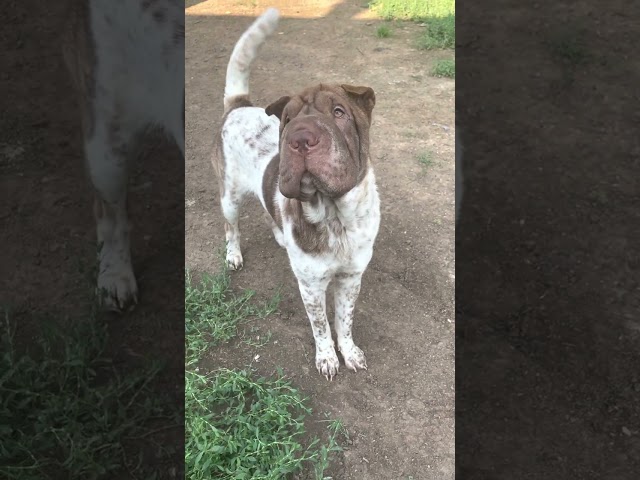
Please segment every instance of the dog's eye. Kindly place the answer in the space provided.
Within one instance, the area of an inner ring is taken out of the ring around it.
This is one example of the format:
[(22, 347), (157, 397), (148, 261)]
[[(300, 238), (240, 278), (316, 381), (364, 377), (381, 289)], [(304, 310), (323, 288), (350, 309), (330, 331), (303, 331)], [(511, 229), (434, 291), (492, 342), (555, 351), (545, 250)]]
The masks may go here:
[(283, 124), (285, 125), (289, 123), (290, 119), (288, 115), (285, 115), (284, 118)]
[(335, 106), (337, 107), (334, 107), (333, 113), (335, 117), (340, 118), (344, 116), (345, 114), (345, 112), (343, 108), (339, 106)]

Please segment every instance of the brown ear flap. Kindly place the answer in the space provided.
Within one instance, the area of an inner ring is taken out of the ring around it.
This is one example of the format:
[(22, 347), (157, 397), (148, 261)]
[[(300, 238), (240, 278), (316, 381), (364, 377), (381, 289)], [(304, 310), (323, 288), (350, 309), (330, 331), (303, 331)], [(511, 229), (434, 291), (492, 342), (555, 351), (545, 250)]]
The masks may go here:
[(283, 97), (267, 106), (265, 110), (266, 114), (270, 116), (274, 115), (281, 119), (283, 110), (288, 102), (289, 102), (290, 98), (289, 96), (283, 96)]
[(369, 121), (371, 121), (371, 114), (375, 104), (375, 94), (372, 88), (363, 86), (355, 86), (344, 84), (341, 86), (352, 100), (360, 107), (364, 110), (368, 117)]

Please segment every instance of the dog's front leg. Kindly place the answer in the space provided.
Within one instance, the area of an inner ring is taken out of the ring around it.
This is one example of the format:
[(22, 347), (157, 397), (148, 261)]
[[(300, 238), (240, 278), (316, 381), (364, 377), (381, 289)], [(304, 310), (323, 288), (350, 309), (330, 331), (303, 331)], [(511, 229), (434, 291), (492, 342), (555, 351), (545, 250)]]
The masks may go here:
[(326, 290), (329, 282), (324, 280), (320, 281), (316, 280), (310, 281), (298, 278), (301, 295), (312, 329), (315, 342), (316, 352), (316, 366), (319, 372), (328, 380), (332, 380), (334, 376), (338, 374), (339, 363), (326, 314)]
[(335, 279), (334, 297), (335, 307), (335, 325), (338, 347), (345, 361), (345, 365), (349, 368), (357, 372), (358, 368), (363, 369), (367, 369), (366, 360), (364, 353), (354, 342), (352, 336), (352, 329), (355, 305), (360, 291), (362, 273), (358, 274), (338, 274)]
[(99, 268), (97, 284), (99, 298), (106, 309), (120, 312), (128, 309), (137, 303), (138, 289), (131, 262), (130, 243), (130, 226), (127, 209), (127, 162), (126, 155), (129, 137), (122, 130), (114, 127), (110, 128), (104, 117), (98, 117), (92, 137), (86, 138), (86, 152), (90, 176), (96, 191), (94, 208), (97, 230)]

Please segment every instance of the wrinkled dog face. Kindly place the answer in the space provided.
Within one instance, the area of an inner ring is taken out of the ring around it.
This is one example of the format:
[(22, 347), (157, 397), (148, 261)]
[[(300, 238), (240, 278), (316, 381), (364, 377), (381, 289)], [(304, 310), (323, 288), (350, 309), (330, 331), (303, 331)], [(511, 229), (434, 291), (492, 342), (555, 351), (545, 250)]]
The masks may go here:
[(365, 175), (368, 165), (369, 131), (372, 110), (375, 104), (375, 94), (371, 88), (346, 85), (319, 85), (307, 89), (293, 97), (283, 97), (266, 108), (267, 115), (276, 115), (280, 120), (280, 166), (279, 189), (285, 197), (308, 201), (318, 192), (333, 198), (340, 197), (355, 187)]

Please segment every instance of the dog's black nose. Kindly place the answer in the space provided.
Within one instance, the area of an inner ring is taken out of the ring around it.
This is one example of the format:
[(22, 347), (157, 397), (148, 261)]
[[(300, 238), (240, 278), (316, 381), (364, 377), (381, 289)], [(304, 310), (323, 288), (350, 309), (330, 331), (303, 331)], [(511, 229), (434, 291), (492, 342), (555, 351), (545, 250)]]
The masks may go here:
[(318, 144), (319, 142), (318, 138), (314, 134), (308, 130), (300, 130), (293, 133), (289, 136), (289, 144), (290, 148), (299, 152), (304, 153), (308, 151)]

